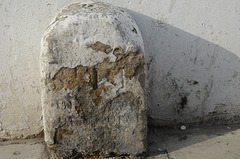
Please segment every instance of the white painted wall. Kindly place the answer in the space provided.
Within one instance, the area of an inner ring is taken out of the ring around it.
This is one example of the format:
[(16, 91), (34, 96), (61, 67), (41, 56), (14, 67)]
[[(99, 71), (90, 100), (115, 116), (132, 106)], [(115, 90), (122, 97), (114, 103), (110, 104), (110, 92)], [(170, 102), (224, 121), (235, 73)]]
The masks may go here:
[[(105, 1), (127, 9), (135, 19), (142, 33), (144, 39), (146, 56), (146, 60), (148, 67), (148, 76), (150, 89), (149, 96), (149, 112), (151, 121), (154, 121), (159, 124), (172, 124), (178, 122), (188, 123), (198, 121), (205, 121), (221, 123), (224, 119), (237, 122), (239, 118), (240, 110), (240, 75), (239, 77), (240, 63), (239, 59), (240, 53), (240, 1), (236, 0), (220, 0), (216, 1), (210, 0), (135, 0), (123, 0), (119, 1), (109, 0), (103, 0)], [(30, 1), (24, 0), (0, 0), (0, 96), (0, 138), (24, 137), (33, 134), (39, 133), (42, 129), (42, 121), (40, 99), (40, 84), (39, 65), (40, 43), (43, 34), (49, 24), (61, 8), (66, 5), (77, 1), (75, 0), (34, 0)], [(187, 101), (186, 105), (181, 106), (181, 102), (184, 97)]]

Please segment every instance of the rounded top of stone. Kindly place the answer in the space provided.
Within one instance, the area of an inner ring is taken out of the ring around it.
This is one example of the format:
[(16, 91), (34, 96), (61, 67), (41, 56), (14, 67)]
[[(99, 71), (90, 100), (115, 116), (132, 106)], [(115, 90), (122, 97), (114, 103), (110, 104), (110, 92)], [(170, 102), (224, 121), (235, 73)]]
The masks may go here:
[(62, 16), (66, 15), (77, 14), (75, 13), (80, 14), (86, 16), (89, 18), (91, 17), (91, 14), (93, 14), (97, 13), (99, 16), (100, 18), (101, 16), (103, 17), (107, 15), (114, 14), (120, 10), (120, 11), (124, 13), (125, 11), (120, 9), (119, 7), (114, 6), (110, 4), (97, 1), (85, 1), (83, 2), (79, 2), (71, 4), (62, 9), (58, 16)]
[[(110, 62), (114, 62), (117, 58), (116, 52), (123, 54), (137, 50), (140, 52), (144, 53), (144, 46), (141, 34), (139, 29), (133, 18), (123, 9), (106, 3), (94, 1), (86, 1), (84, 2), (71, 4), (63, 8), (49, 26), (42, 40), (42, 58), (46, 59), (41, 66), (50, 70), (58, 70), (62, 67), (66, 67), (73, 68), (80, 65), (85, 66), (93, 66), (104, 61), (104, 59), (109, 58)], [(54, 77), (54, 71), (51, 71), (51, 77)]]
[[(144, 48), (143, 43), (142, 37), (139, 29), (133, 18), (122, 8), (114, 6), (110, 4), (97, 1), (91, 1), (80, 2), (78, 3), (74, 3), (64, 7), (59, 13), (50, 25), (47, 32), (52, 32), (58, 26), (62, 25), (61, 27), (65, 26), (64, 29), (72, 24), (76, 25), (84, 25), (88, 27), (88, 30), (93, 30), (94, 28), (98, 28), (98, 32), (93, 36), (96, 37), (99, 35), (100, 31), (104, 32), (109, 33), (107, 39), (115, 40), (118, 39), (118, 43), (124, 40), (125, 46), (126, 43), (131, 44), (131, 47), (136, 47), (140, 49), (140, 50)], [(98, 39), (97, 41), (103, 41), (104, 44), (104, 39)], [(106, 41), (105, 44), (112, 45)], [(59, 27), (58, 30), (59, 33)]]

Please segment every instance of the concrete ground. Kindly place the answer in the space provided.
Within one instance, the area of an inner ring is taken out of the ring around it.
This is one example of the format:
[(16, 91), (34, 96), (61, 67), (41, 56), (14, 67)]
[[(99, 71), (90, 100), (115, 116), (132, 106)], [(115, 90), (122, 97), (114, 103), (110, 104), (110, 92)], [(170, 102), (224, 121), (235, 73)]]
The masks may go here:
[[(148, 155), (147, 159), (240, 159), (240, 126), (235, 125), (233, 126), (215, 126), (200, 128), (188, 128), (184, 130), (169, 128), (150, 128), (148, 136), (149, 146)], [(35, 139), (19, 140), (0, 142), (0, 159), (49, 159), (48, 151), (47, 151), (42, 138), (37, 138)]]
[(240, 126), (234, 125), (230, 126), (214, 126), (202, 128), (188, 128), (185, 130), (164, 128), (151, 128), (149, 135), (149, 150), (147, 159), (240, 159)]
[(37, 138), (35, 139), (17, 140), (0, 142), (0, 159), (48, 159), (49, 157), (48, 152), (46, 148), (42, 138)]

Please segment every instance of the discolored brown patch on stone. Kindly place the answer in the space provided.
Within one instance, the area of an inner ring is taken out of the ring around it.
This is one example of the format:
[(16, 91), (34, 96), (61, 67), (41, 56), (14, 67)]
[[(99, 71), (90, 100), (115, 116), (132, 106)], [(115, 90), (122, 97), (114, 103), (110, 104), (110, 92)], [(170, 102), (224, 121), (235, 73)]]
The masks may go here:
[(116, 47), (113, 52), (113, 53), (115, 56), (119, 56), (119, 55), (123, 54), (123, 51), (121, 47)]
[(16, 151), (12, 154), (15, 155), (20, 155), (21, 153), (22, 152)]
[(109, 62), (109, 59), (104, 60), (103, 62), (96, 65), (95, 68), (100, 71), (98, 71), (99, 73), (98, 78), (100, 79), (107, 78), (108, 81), (114, 84), (114, 77), (122, 70), (124, 70), (124, 76), (131, 79), (134, 75), (135, 77), (135, 71), (136, 73), (139, 65), (143, 65), (144, 67), (144, 62), (142, 54), (138, 51), (133, 51), (135, 52), (130, 52), (123, 54), (119, 54), (115, 62)]
[(52, 79), (48, 78), (46, 80), (46, 84), (51, 83), (55, 84), (54, 85), (54, 89), (52, 89), (57, 91), (63, 89), (61, 88), (68, 89), (73, 89), (77, 86), (88, 86), (89, 84), (82, 78), (79, 77), (84, 77), (85, 72), (86, 73), (90, 73), (90, 69), (89, 71), (87, 67), (81, 67), (81, 70), (79, 67), (73, 68), (67, 68), (63, 67), (58, 71)]
[(61, 148), (62, 145), (60, 144), (47, 144), (47, 147), (54, 150), (59, 150), (57, 149)]
[(59, 141), (63, 139), (63, 137), (65, 137), (73, 134), (73, 131), (71, 130), (61, 129), (57, 129), (56, 134), (57, 132), (56, 136), (57, 134), (56, 139), (56, 141)]
[[(109, 58), (107, 58), (101, 63), (99, 63), (92, 67), (80, 66), (73, 68), (68, 68), (64, 67), (59, 70), (52, 79), (47, 77), (46, 84), (52, 83), (54, 87), (53, 88), (54, 91), (58, 91), (64, 88), (65, 90), (68, 89), (72, 90), (79, 86), (82, 88), (88, 88), (90, 87), (94, 89), (89, 93), (95, 94), (96, 98), (92, 100), (98, 105), (100, 104), (102, 99), (101, 95), (103, 91), (107, 92), (109, 88), (105, 87), (99, 87), (98, 82), (105, 78), (114, 85), (114, 77), (122, 70), (124, 70), (124, 76), (130, 79), (138, 74), (142, 74), (144, 71), (144, 60), (142, 54), (137, 50), (131, 51), (124, 54), (119, 54), (115, 62), (110, 62)], [(143, 76), (137, 78), (143, 87), (145, 81)], [(89, 81), (86, 81), (84, 78), (87, 73), (89, 76)], [(76, 108), (77, 113), (81, 111)], [(68, 108), (71, 108), (71, 105), (67, 105)], [(122, 53), (119, 50), (118, 53)]]
[(106, 87), (104, 86), (103, 86), (101, 87), (95, 91), (95, 96), (96, 94), (97, 98), (93, 100), (97, 106), (101, 103), (102, 98), (101, 95), (103, 91), (106, 92), (110, 90)]
[(95, 43), (88, 46), (94, 50), (101, 51), (107, 53), (107, 54), (111, 52), (112, 50), (112, 48), (108, 45), (102, 43), (98, 41)]

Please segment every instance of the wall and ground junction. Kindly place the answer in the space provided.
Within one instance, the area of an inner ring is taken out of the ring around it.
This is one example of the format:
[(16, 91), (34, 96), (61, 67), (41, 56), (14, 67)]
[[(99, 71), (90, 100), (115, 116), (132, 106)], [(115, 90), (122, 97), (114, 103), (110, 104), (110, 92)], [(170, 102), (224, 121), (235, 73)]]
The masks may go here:
[[(133, 17), (141, 30), (144, 42), (146, 55), (145, 56), (148, 76), (147, 76), (149, 88), (148, 96), (149, 110), (149, 122), (160, 125), (170, 125), (195, 123), (210, 124), (235, 123), (239, 122), (240, 108), (240, 75), (239, 77), (240, 63), (239, 59), (240, 53), (240, 1), (236, 0), (225, 1), (221, 0), (217, 1), (169, 0), (122, 0), (120, 1), (108, 0), (103, 1), (125, 8)], [(39, 67), (40, 43), (43, 34), (47, 27), (54, 18), (60, 9), (77, 0), (53, 0), (49, 1), (45, 0), (38, 1), (14, 0), (0, 0), (0, 92), (0, 138), (5, 138), (24, 137), (42, 132), (42, 119), (40, 77)]]

